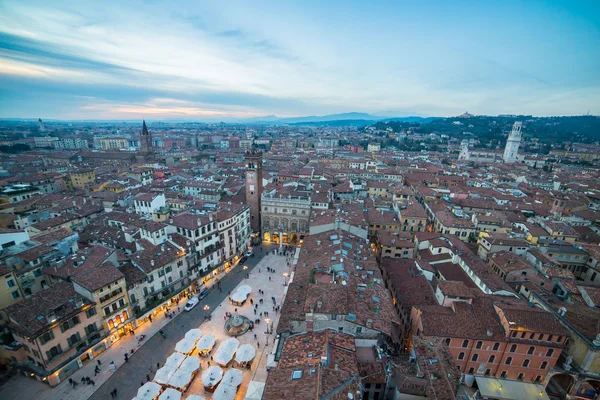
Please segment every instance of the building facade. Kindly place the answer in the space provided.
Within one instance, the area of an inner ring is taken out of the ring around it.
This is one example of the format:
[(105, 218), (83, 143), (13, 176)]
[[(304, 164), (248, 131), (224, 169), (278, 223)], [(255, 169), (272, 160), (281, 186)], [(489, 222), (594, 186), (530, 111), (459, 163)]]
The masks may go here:
[(252, 231), (260, 233), (261, 227), (261, 198), (263, 190), (263, 182), (262, 152), (253, 151), (245, 152), (245, 162), (247, 170), (246, 175), (246, 202), (250, 207), (250, 221)]

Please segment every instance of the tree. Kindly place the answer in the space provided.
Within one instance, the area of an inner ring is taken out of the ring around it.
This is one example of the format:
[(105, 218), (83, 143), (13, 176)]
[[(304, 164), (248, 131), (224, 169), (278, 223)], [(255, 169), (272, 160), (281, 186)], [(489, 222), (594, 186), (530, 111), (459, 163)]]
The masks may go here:
[(544, 172), (548, 172), (549, 170), (549, 169), (548, 165), (544, 165), (542, 168)]

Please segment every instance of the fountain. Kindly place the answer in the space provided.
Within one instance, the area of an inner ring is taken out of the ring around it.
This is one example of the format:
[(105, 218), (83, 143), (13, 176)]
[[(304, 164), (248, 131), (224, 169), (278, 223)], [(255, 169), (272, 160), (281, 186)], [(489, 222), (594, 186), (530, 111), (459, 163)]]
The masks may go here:
[(235, 314), (237, 315), (233, 315), (226, 320), (224, 325), (226, 333), (230, 336), (236, 337), (240, 336), (248, 331), (252, 322), (244, 316), (242, 316)]

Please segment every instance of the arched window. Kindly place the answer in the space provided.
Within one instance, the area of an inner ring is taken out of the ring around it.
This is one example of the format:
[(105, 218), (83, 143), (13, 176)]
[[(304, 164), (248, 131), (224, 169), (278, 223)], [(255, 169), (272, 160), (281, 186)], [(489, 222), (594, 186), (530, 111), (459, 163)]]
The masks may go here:
[(552, 349), (548, 349), (546, 355), (546, 357), (551, 357), (553, 354), (554, 350)]
[(540, 369), (545, 370), (547, 367), (548, 363), (547, 361), (543, 361), (540, 366)]
[(530, 355), (534, 354), (535, 348), (534, 346), (530, 346), (528, 350), (527, 354)]
[(506, 366), (507, 365), (511, 365), (512, 361), (512, 357), (507, 357), (505, 361)]
[(469, 343), (469, 340), (464, 340), (462, 346), (464, 348), (468, 347)]
[(463, 360), (465, 355), (465, 353), (464, 352), (460, 352), (458, 356), (458, 360)]
[(451, 339), (450, 338), (446, 338), (446, 342), (445, 340), (447, 346), (449, 346), (451, 342)]
[(473, 361), (477, 361), (478, 359), (478, 355), (476, 352), (474, 355), (473, 353), (472, 360)]
[(496, 342), (493, 346), (493, 350), (496, 351), (499, 349), (500, 343)]
[(493, 363), (495, 360), (495, 355), (491, 355), (488, 360), (488, 363)]
[(476, 349), (481, 349), (482, 347), (483, 342), (482, 341), (478, 341), (476, 344)]
[(516, 352), (517, 348), (517, 345), (515, 344), (513, 344), (510, 349), (511, 354), (512, 353)]
[(529, 359), (525, 359), (522, 364), (523, 367), (528, 367), (530, 362), (530, 360)]

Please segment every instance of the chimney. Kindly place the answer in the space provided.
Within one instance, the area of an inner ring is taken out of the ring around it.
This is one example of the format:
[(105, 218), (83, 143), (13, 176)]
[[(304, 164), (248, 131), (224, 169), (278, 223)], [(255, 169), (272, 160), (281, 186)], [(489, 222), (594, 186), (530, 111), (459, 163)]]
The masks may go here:
[(151, 260), (151, 266), (155, 266), (155, 261), (153, 260)]

